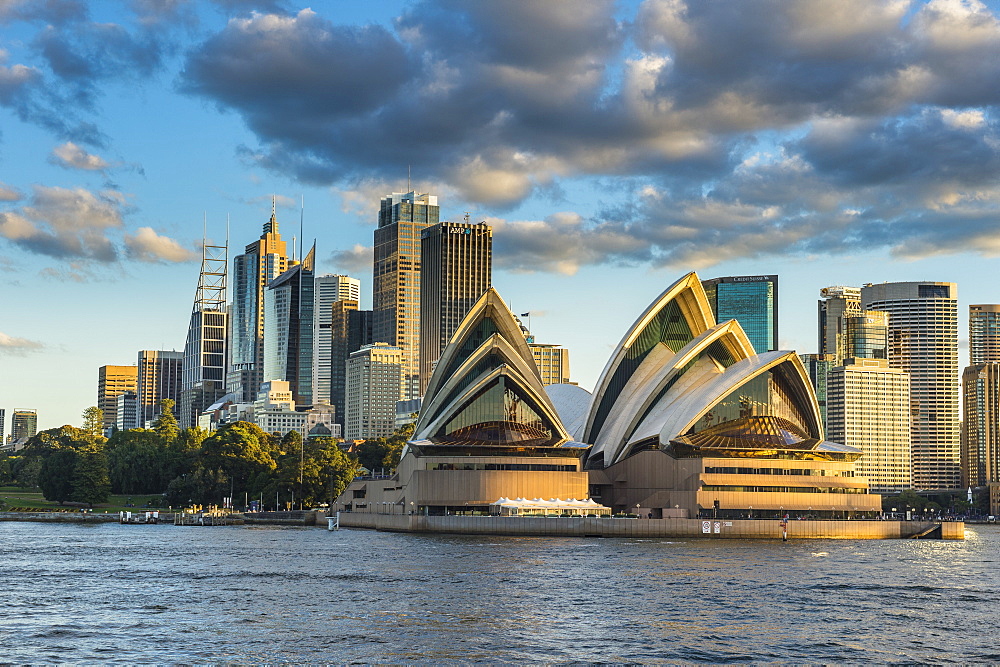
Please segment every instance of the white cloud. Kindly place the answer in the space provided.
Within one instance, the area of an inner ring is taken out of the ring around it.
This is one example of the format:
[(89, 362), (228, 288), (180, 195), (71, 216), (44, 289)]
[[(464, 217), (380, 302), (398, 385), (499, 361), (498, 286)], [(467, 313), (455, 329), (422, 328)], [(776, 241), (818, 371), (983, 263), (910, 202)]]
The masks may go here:
[(51, 157), (52, 162), (62, 167), (90, 171), (106, 171), (111, 165), (102, 158), (97, 155), (89, 153), (72, 142), (67, 142), (53, 149)]
[(142, 227), (137, 229), (135, 234), (124, 234), (124, 242), (130, 257), (143, 262), (186, 262), (198, 259), (198, 254), (182, 246), (175, 240), (165, 236), (160, 236), (151, 227)]
[(23, 356), (29, 353), (44, 350), (44, 344), (40, 342), (24, 338), (16, 337), (0, 332), (0, 355), (19, 356)]

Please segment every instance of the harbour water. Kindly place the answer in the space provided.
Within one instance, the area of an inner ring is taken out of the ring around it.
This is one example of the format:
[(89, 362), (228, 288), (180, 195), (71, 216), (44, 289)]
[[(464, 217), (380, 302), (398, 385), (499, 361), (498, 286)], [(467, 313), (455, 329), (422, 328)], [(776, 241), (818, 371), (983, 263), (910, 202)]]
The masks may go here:
[(999, 662), (1000, 526), (968, 526), (965, 541), (912, 540), (864, 541), (828, 540), (779, 541), (476, 537), (277, 527), (176, 528), (172, 526), (73, 525), (6, 522), (0, 525), (0, 662), (256, 663), (293, 662), (425, 663), (472, 662)]

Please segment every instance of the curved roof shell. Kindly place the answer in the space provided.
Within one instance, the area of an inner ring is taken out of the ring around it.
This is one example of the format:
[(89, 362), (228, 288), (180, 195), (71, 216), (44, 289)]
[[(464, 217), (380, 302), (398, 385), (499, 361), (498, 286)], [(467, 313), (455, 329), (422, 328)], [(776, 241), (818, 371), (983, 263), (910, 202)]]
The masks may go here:
[(491, 288), (480, 298), (467, 315), (444, 350), (428, 383), (423, 405), (414, 432), (413, 441), (435, 443), (439, 445), (484, 446), (559, 446), (570, 442), (570, 437), (545, 389), (529, 348), (514, 317), (496, 291)]

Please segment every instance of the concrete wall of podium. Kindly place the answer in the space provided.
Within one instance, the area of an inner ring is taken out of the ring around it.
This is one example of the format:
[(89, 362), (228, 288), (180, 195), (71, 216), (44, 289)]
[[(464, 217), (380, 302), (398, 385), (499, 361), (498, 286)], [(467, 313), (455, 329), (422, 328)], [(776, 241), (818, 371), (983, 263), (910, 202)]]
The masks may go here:
[(921, 537), (932, 539), (963, 540), (965, 531), (964, 522), (891, 521), (849, 520), (845, 521), (817, 520), (789, 520), (784, 528), (777, 519), (760, 520), (686, 519), (656, 519), (541, 517), (457, 516), (431, 516), (340, 512), (340, 527), (366, 528), (387, 531), (526, 536), (633, 537), (652, 537), (722, 539), (782, 539), (783, 527), (789, 539), (897, 539)]

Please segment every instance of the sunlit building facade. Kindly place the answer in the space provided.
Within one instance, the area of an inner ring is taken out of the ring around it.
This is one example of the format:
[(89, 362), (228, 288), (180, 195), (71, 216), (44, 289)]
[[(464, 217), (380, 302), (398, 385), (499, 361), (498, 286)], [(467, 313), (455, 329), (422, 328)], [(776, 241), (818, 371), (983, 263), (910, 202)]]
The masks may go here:
[(778, 275), (763, 275), (761, 276), (735, 276), (709, 279), (702, 282), (711, 311), (716, 321), (722, 322), (732, 319), (738, 320), (757, 353), (778, 350)]
[(403, 352), (400, 348), (378, 342), (363, 346), (349, 355), (346, 365), (345, 412), (345, 438), (350, 440), (385, 437), (391, 436), (395, 429), (396, 405), (399, 398), (400, 386), (403, 376)]
[(544, 385), (565, 384), (570, 382), (570, 361), (569, 350), (558, 345), (529, 342), (528, 345)]
[(126, 366), (106, 365), (99, 368), (97, 398), (97, 407), (101, 409), (103, 413), (104, 432), (108, 433), (117, 427), (118, 422), (117, 407), (117, 397), (127, 392), (135, 393), (137, 386), (137, 366)]
[(178, 351), (140, 350), (138, 354), (137, 365), (137, 427), (144, 428), (151, 424), (161, 412), (160, 403), (166, 399), (174, 401), (176, 411), (181, 389), (184, 352)]
[(231, 278), (232, 302), (230, 311), (231, 323), (231, 360), (227, 381), (227, 392), (235, 393), (240, 403), (252, 403), (264, 378), (264, 351), (265, 293), (270, 282), (286, 271), (289, 265), (286, 244), (281, 237), (273, 203), (272, 213), (268, 222), (264, 224), (260, 239), (246, 246), (244, 254), (234, 257)]
[(827, 436), (832, 440), (858, 449), (863, 453), (856, 465), (856, 472), (867, 478), (872, 491), (897, 496), (901, 491), (912, 487), (910, 440), (910, 378), (903, 370), (890, 368), (886, 359), (846, 359), (841, 365), (832, 369), (828, 379), (828, 409)]
[(911, 385), (911, 447), (913, 462), (913, 486), (919, 490), (957, 490), (962, 485), (958, 387), (957, 284), (948, 282), (902, 282), (865, 285), (862, 289), (862, 309), (887, 312), (889, 316), (889, 366), (909, 373)]
[(373, 298), (373, 340), (401, 348), (403, 358), (403, 382), (399, 399), (415, 398), (420, 395), (420, 367), (419, 358), (420, 336), (420, 304), (421, 234), (424, 229), (439, 222), (439, 208), (436, 195), (409, 193), (393, 193), (382, 198), (378, 218), (378, 226), (374, 233)]

